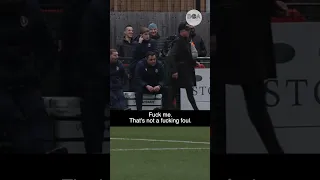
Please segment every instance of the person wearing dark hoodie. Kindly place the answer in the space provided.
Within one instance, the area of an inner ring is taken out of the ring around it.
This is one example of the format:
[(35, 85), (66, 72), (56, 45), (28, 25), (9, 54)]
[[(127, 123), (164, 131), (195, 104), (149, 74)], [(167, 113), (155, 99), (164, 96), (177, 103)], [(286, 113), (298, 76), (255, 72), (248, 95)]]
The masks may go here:
[(154, 23), (150, 23), (148, 27), (150, 31), (150, 38), (155, 40), (157, 44), (157, 49), (159, 54), (157, 55), (160, 57), (164, 56), (164, 54), (161, 54), (164, 47), (164, 46), (166, 39), (166, 38), (161, 37), (158, 32), (158, 28), (156, 24)]
[(58, 33), (58, 37), (60, 45), (60, 53), (61, 57), (60, 62), (60, 74), (61, 72), (60, 80), (61, 96), (75, 96), (78, 90), (76, 84), (79, 80), (78, 76), (82, 73), (80, 71), (79, 73), (76, 65), (78, 60), (78, 54), (80, 42), (80, 37), (79, 39), (80, 33), (79, 29), (81, 26), (81, 21), (84, 14), (87, 6), (91, 0), (70, 0), (65, 4), (64, 8), (64, 12), (61, 19), (60, 30)]
[(53, 69), (52, 68), (57, 56), (57, 50), (43, 15), (40, 10), (40, 6), (37, 0), (16, 0), (14, 1), (0, 1), (0, 11), (2, 14), (0, 18), (2, 25), (0, 29), (0, 90), (0, 119), (2, 127), (9, 134), (12, 145), (12, 153), (27, 154), (38, 154), (53, 153), (58, 149), (52, 150), (55, 146), (53, 143), (53, 125), (48, 116), (44, 102), (42, 98), (42, 83)]
[(145, 27), (141, 27), (140, 32), (140, 34), (138, 39), (139, 40), (134, 42), (135, 47), (133, 53), (133, 58), (129, 66), (129, 77), (131, 80), (133, 79), (136, 66), (136, 65), (140, 60), (145, 58), (147, 53), (149, 51), (157, 53), (156, 41), (152, 39), (150, 39), (149, 30), (149, 29)]
[(81, 36), (80, 43), (81, 55), (79, 59), (79, 66), (81, 66), (83, 76), (82, 77), (82, 83), (79, 87), (83, 100), (81, 104), (81, 113), (82, 129), (84, 136), (85, 147), (87, 154), (102, 154), (106, 118), (105, 113), (108, 109), (109, 99), (109, 95), (108, 91), (110, 90), (109, 83), (110, 79), (109, 66), (110, 64), (108, 60), (109, 54), (108, 55), (109, 43), (109, 33), (105, 33), (109, 31), (108, 23), (109, 19), (108, 10), (108, 2), (104, 0), (91, 0), (84, 15), (83, 16), (81, 30), (80, 28)]
[(195, 46), (195, 47), (198, 52), (198, 57), (205, 57), (207, 56), (207, 52), (204, 41), (203, 40), (198, 34), (196, 34), (195, 28), (194, 26), (190, 26), (190, 37)]
[(171, 82), (169, 82), (171, 85), (171, 90), (170, 101), (172, 102), (173, 100), (180, 91), (181, 87), (182, 88), (186, 89), (187, 97), (194, 110), (199, 110), (195, 101), (193, 93), (193, 86), (196, 86), (195, 66), (200, 65), (192, 56), (190, 41), (189, 36), (190, 38), (190, 28), (187, 22), (181, 22), (178, 28), (179, 36), (174, 44), (172, 49), (171, 49), (167, 59), (166, 60), (170, 70), (171, 76)]
[(133, 47), (134, 49), (133, 42), (133, 32), (134, 34), (133, 27), (131, 25), (127, 25), (124, 30), (124, 36), (121, 42), (117, 43), (117, 50), (119, 54), (120, 57), (132, 57), (133, 55)]

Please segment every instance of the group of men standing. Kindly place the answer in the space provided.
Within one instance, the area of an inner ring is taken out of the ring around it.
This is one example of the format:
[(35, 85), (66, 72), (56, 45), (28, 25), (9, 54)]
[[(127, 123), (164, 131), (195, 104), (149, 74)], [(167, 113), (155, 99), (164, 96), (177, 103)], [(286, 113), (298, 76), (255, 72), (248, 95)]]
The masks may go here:
[[(133, 27), (128, 24), (125, 28), (123, 41), (118, 44), (117, 49), (110, 49), (110, 63), (117, 66), (110, 66), (111, 87), (116, 87), (112, 84), (117, 84), (124, 81), (123, 77), (129, 80), (129, 90), (134, 91), (136, 100), (137, 110), (142, 110), (142, 100), (143, 94), (162, 94), (162, 109), (175, 109), (173, 101), (181, 88), (185, 88), (187, 93), (188, 98), (194, 110), (198, 110), (193, 94), (193, 88), (196, 84), (194, 68), (200, 64), (196, 59), (198, 57), (203, 57), (207, 55), (207, 52), (201, 37), (195, 34), (195, 28), (189, 25), (185, 22), (181, 22), (178, 28), (178, 36), (172, 41), (172, 45), (168, 49), (166, 42), (168, 39), (163, 38), (159, 35), (157, 25), (152, 23), (148, 27), (141, 27), (139, 36), (133, 38)], [(119, 89), (114, 89), (110, 96), (114, 109), (126, 109), (123, 94), (123, 86), (117, 86)], [(128, 71), (123, 71), (123, 66), (121, 62), (113, 60), (116, 53), (117, 57), (130, 57)], [(128, 74), (125, 75), (119, 75), (119, 72)]]

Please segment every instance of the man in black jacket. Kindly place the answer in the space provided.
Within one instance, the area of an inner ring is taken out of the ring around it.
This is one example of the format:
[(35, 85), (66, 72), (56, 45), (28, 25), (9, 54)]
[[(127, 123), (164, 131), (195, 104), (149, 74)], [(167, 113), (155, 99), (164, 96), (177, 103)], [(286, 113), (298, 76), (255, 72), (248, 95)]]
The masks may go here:
[(214, 106), (213, 110), (214, 114), (212, 142), (213, 152), (218, 153), (226, 153), (226, 116), (222, 115), (225, 104), (224, 86), (228, 84), (241, 86), (243, 90), (245, 98), (248, 114), (252, 123), (255, 127), (269, 154), (282, 154), (284, 153), (277, 139), (272, 122), (267, 110), (265, 98), (265, 89), (264, 80), (271, 78), (276, 78), (276, 64), (273, 53), (273, 45), (271, 27), (271, 16), (277, 13), (284, 14), (287, 9), (281, 2), (271, 1), (261, 1), (261, 8), (257, 8), (255, 3), (251, 4), (249, 2), (237, 3), (230, 1), (234, 3), (224, 4), (220, 4), (213, 12), (215, 13), (213, 23), (216, 28), (217, 53), (217, 57), (211, 60), (211, 67), (213, 82), (211, 86)]
[(121, 42), (117, 43), (117, 50), (119, 54), (120, 57), (128, 57), (132, 58), (133, 56), (134, 43), (133, 42), (133, 27), (131, 25), (127, 25), (124, 30), (124, 36)]
[(113, 49), (110, 49), (110, 107), (111, 109), (122, 110), (126, 109), (126, 100), (124, 96), (123, 89), (124, 83), (127, 78), (127, 73), (126, 75), (125, 69), (122, 63), (118, 59), (118, 54), (117, 50)]
[(193, 86), (196, 86), (195, 66), (199, 63), (193, 59), (191, 51), (191, 47), (189, 35), (190, 30), (190, 26), (185, 22), (181, 22), (178, 28), (179, 34), (179, 38), (175, 42), (172, 49), (170, 51), (168, 57), (168, 63), (170, 67), (171, 73), (171, 78), (172, 92), (170, 93), (170, 97), (171, 103), (175, 97), (179, 92), (181, 88), (185, 88), (189, 102), (190, 102), (194, 110), (198, 110), (193, 94)]
[(134, 82), (135, 86), (135, 91), (137, 110), (141, 112), (142, 108), (143, 94), (162, 94), (162, 101), (163, 109), (167, 109), (168, 107), (168, 93), (167, 89), (164, 85), (164, 71), (163, 64), (158, 61), (157, 60), (156, 54), (153, 52), (148, 52), (145, 60), (141, 60), (137, 65), (135, 71), (135, 78)]
[(83, 81), (82, 87), (83, 91), (82, 98), (83, 96), (83, 102), (81, 106), (83, 127), (83, 131), (85, 140), (85, 146), (86, 152), (90, 154), (95, 153), (102, 153), (102, 148), (105, 126), (104, 127), (105, 115), (105, 109), (109, 101), (109, 55), (108, 51), (109, 47), (109, 30), (108, 25), (109, 21), (108, 17), (109, 17), (108, 1), (104, 0), (92, 0), (88, 7), (83, 19), (82, 35), (81, 40), (81, 59), (79, 59), (82, 67)]
[(12, 139), (14, 152), (21, 153), (45, 153), (54, 148), (53, 143), (45, 143), (53, 140), (53, 135), (52, 124), (49, 120), (43, 100), (40, 91), (42, 78), (46, 77), (47, 73), (51, 71), (56, 57), (57, 49), (55, 48), (51, 34), (48, 30), (38, 3), (36, 0), (18, 0), (14, 1), (0, 1), (1, 21), (2, 25), (0, 29), (0, 122), (5, 124), (8, 132)]

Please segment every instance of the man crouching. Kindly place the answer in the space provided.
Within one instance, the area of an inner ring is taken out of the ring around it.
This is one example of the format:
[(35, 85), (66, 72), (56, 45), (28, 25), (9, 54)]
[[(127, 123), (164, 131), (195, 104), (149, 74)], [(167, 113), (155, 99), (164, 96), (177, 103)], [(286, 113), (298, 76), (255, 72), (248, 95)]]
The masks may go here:
[(141, 112), (142, 108), (143, 94), (162, 94), (162, 103), (163, 109), (168, 109), (168, 101), (169, 103), (168, 95), (168, 91), (166, 87), (164, 85), (164, 68), (162, 63), (158, 61), (157, 62), (156, 53), (154, 52), (148, 52), (146, 56), (146, 59), (140, 60), (135, 69), (135, 79), (134, 81), (137, 110)]

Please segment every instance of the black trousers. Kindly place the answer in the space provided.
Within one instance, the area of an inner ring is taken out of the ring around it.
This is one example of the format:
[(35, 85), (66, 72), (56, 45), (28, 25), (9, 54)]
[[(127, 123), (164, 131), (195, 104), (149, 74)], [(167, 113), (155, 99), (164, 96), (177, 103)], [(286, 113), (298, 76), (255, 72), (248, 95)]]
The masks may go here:
[(2, 134), (5, 133), (9, 135), (9, 140), (12, 140), (13, 150), (14, 153), (38, 153), (43, 154), (53, 149), (54, 149), (53, 138), (54, 133), (53, 128), (53, 121), (50, 121), (44, 103), (43, 99), (40, 92), (36, 88), (22, 87), (18, 87), (14, 88), (10, 87), (11, 88), (0, 88), (0, 119)]
[(106, 83), (90, 81), (84, 89), (83, 94), (83, 101), (81, 104), (82, 123), (84, 138), (86, 153), (91, 154), (102, 153), (103, 149), (103, 144), (105, 127), (104, 123), (106, 119), (105, 115), (105, 111), (108, 101), (109, 96), (108, 91), (108, 84)]
[[(177, 97), (178, 93), (180, 96), (180, 89), (181, 89), (179, 85), (179, 82), (176, 80), (172, 80), (173, 83), (172, 84), (170, 95), (170, 99), (171, 103), (171, 105), (174, 99), (175, 98), (180, 100), (181, 99)], [(189, 84), (191, 85), (184, 87), (186, 91), (187, 97), (190, 103), (194, 110), (198, 110), (198, 108), (196, 104), (196, 102), (194, 98), (193, 91), (193, 87), (191, 83)]]
[(161, 87), (160, 91), (156, 93), (152, 93), (147, 90), (146, 88), (142, 87), (137, 89), (136, 90), (135, 94), (136, 100), (136, 106), (138, 111), (140, 111), (142, 110), (143, 94), (162, 94), (162, 105), (163, 109), (168, 109), (169, 103), (168, 90), (169, 89), (165, 87)]
[[(251, 121), (257, 131), (269, 154), (282, 154), (284, 153), (277, 139), (275, 131), (273, 126), (272, 121), (267, 110), (265, 94), (265, 86), (263, 80), (258, 82), (251, 83), (245, 84), (241, 84), (243, 91), (247, 108), (248, 114)], [(212, 133), (212, 149), (214, 153), (226, 153), (226, 129), (225, 94), (225, 84), (217, 82), (214, 82), (212, 88), (213, 92), (212, 92), (214, 108), (213, 112)]]

